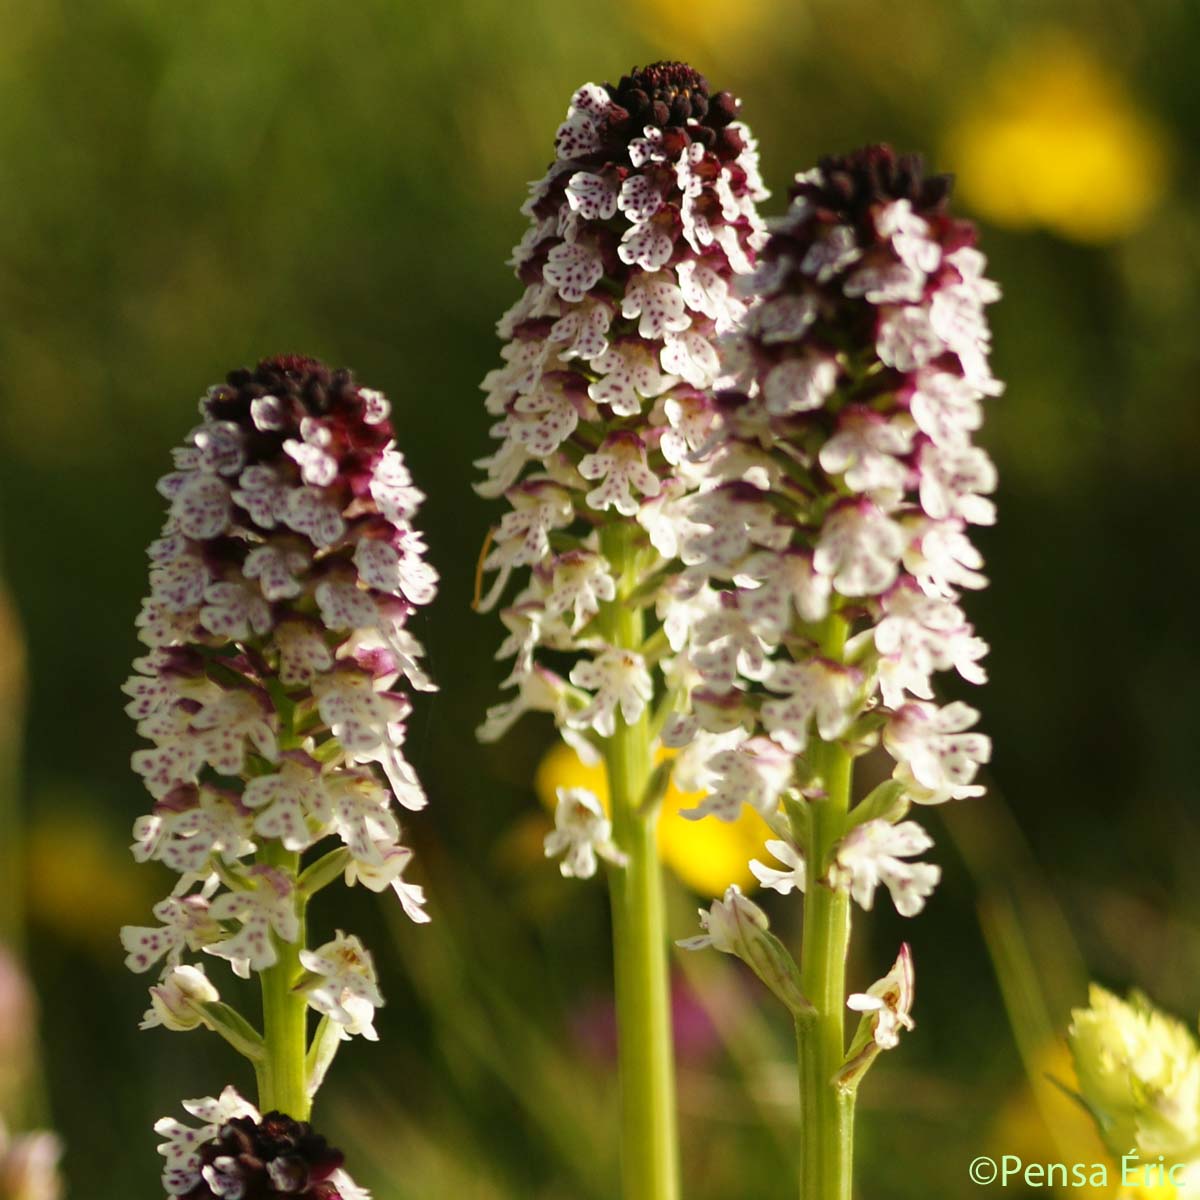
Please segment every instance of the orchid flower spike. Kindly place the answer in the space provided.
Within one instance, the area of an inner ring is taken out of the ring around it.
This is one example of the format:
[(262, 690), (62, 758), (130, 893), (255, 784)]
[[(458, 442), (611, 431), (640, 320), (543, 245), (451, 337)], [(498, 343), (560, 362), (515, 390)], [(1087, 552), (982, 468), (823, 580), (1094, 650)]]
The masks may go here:
[[(210, 1122), (204, 1134), (177, 1133), (164, 1182), (172, 1195), (348, 1197), (361, 1194), (339, 1176), (340, 1161), (306, 1125), (311, 1100), (340, 1041), (356, 1033), (373, 1039), (372, 1011), (382, 1003), (369, 954), (353, 936), (307, 950), (304, 917), (309, 898), (339, 878), (380, 892), (391, 887), (413, 921), (426, 921), (422, 888), (402, 878), (412, 852), (402, 844), (397, 809), (421, 810), (427, 797), (403, 750), (413, 693), (434, 690), (409, 623), (435, 595), (437, 579), (413, 520), (423, 500), (394, 441), (387, 398), (313, 359), (286, 355), (232, 373), (200, 400), (201, 421), (174, 453), (174, 469), (158, 483), (169, 510), (161, 536), (150, 546), (150, 591), (137, 622), (145, 650), (124, 690), (139, 734), (151, 743), (131, 760), (153, 801), (134, 827), (134, 857), (161, 862), (179, 875), (177, 886), (153, 911), (156, 924), (121, 930), (130, 970), (160, 973), (143, 1026), (215, 1030), (254, 1063), (264, 1117), (245, 1103), (198, 1102)], [(263, 994), (262, 1029), (223, 1002), (197, 955), (226, 960), (238, 976), (259, 975)], [(322, 1017), (309, 1045), (306, 1009)]]

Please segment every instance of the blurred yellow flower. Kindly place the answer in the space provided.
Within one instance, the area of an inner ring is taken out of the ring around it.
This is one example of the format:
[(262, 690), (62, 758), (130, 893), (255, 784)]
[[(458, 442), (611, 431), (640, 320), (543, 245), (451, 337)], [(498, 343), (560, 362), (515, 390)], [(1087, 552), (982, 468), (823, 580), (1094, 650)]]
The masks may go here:
[[(664, 797), (658, 829), (660, 859), (689, 887), (705, 897), (719, 897), (732, 882), (747, 892), (757, 885), (747, 866), (750, 859), (763, 853), (764, 842), (771, 832), (760, 816), (746, 805), (737, 821), (730, 824), (710, 817), (696, 822), (680, 816), (680, 810), (697, 805), (704, 793), (682, 793), (672, 783)], [(586, 765), (572, 748), (559, 742), (544, 755), (535, 775), (535, 788), (542, 803), (553, 812), (557, 787), (584, 787), (593, 792), (608, 811), (608, 793), (604, 764)], [(659, 749), (658, 762), (673, 755), (673, 751)]]
[(777, 12), (778, 0), (740, 0), (736, 4), (725, 0), (636, 0), (632, 3), (626, 1), (626, 16), (639, 32), (672, 58), (689, 59), (715, 82), (715, 76), (724, 61), (747, 50), (760, 54), (763, 46), (762, 33)]
[(1167, 179), (1166, 137), (1154, 120), (1139, 108), (1121, 78), (1095, 57), (1088, 47), (1066, 32), (1048, 31), (1022, 43), (1012, 55), (997, 65), (974, 101), (948, 134), (946, 161), (957, 174), (961, 197), (980, 214), (997, 224), (1019, 228), (1043, 226), (1075, 240), (1100, 243), (1120, 237), (1140, 227), (1161, 197)]
[(107, 958), (120, 955), (113, 937), (121, 925), (145, 919), (151, 905), (160, 898), (149, 883), (124, 866), (128, 855), (125, 839), (118, 840), (111, 828), (93, 819), (86, 811), (73, 805), (48, 809), (29, 831), (25, 849), (29, 912), (34, 921), (63, 939), (88, 948)]

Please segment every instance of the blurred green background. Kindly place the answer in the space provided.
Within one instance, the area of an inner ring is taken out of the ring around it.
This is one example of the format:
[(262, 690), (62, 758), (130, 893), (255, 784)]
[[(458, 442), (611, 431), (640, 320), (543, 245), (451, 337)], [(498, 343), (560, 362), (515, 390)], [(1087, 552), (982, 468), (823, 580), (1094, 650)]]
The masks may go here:
[[(976, 700), (996, 744), (990, 799), (929, 816), (947, 877), (924, 915), (908, 924), (884, 909), (860, 923), (851, 975), (859, 987), (883, 972), (902, 936), (914, 943), (918, 1027), (866, 1085), (860, 1128), (862, 1192), (878, 1200), (970, 1194), (966, 1164), (990, 1148), (1047, 1161), (1101, 1153), (1045, 1076), (1070, 1077), (1055, 1042), (1089, 972), (1118, 987), (1135, 981), (1184, 1016), (1200, 1006), (1200, 859), (1195, 786), (1195, 528), (1200, 500), (1198, 117), (1199, 4), (1109, 0), (610, 0), (609, 4), (273, 0), (0, 0), (0, 551), (10, 600), (0, 612), (0, 902), (10, 946), (25, 954), (38, 1001), (37, 1032), (16, 972), (0, 970), (0, 1104), (13, 1125), (50, 1124), (63, 1134), (71, 1194), (100, 1199), (159, 1194), (151, 1122), (186, 1097), (218, 1090), (238, 1065), (212, 1038), (136, 1031), (146, 984), (122, 970), (117, 926), (140, 921), (170, 881), (128, 857), (127, 830), (147, 802), (127, 763), (138, 739), (121, 709), (148, 544), (163, 517), (155, 487), (207, 384), (269, 352), (302, 351), (345, 365), (392, 397), (400, 443), (430, 498), (423, 518), (444, 590), (421, 629), (443, 692), (418, 704), (410, 744), (433, 804), (408, 825), (436, 921), (419, 929), (370, 894), (317, 904), (317, 923), (360, 930), (375, 949), (387, 998), (379, 1044), (347, 1047), (317, 1112), (381, 1200), (601, 1200), (616, 1195), (607, 908), (602, 886), (564, 884), (538, 853), (544, 821), (530, 782), (552, 731), (528, 718), (501, 748), (480, 749), (471, 732), (496, 693), (498, 621), (470, 613), (473, 567), (494, 509), (472, 494), (473, 461), (489, 446), (478, 381), (497, 359), (493, 322), (519, 291), (503, 262), (522, 231), (524, 183), (542, 173), (572, 89), (659, 57), (685, 57), (743, 98), (779, 213), (789, 177), (823, 153), (886, 139), (959, 174), (959, 210), (976, 218), (1005, 300), (994, 309), (995, 372), (1009, 383), (984, 435), (1001, 468), (1000, 525), (980, 534), (994, 585), (966, 605), (992, 647), (990, 684)], [(688, 1195), (695, 1200), (790, 1196), (794, 1083), (788, 1025), (735, 963), (709, 955), (680, 965), (681, 1087)], [(697, 896), (680, 883), (671, 897), (677, 937), (692, 932)], [(799, 906), (771, 901), (779, 931), (794, 937)]]

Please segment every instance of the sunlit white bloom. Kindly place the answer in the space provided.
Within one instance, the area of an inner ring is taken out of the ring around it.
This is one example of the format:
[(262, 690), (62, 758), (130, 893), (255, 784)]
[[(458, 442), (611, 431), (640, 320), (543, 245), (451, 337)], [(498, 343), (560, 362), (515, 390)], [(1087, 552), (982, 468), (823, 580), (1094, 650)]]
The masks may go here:
[(807, 661), (778, 663), (766, 681), (769, 691), (784, 694), (783, 698), (768, 700), (762, 706), (763, 725), (777, 743), (792, 753), (802, 753), (807, 746), (810, 726), (814, 723), (822, 741), (832, 741), (844, 733), (855, 715), (855, 698), (862, 680), (860, 671), (829, 661), (815, 658)]
[(285, 761), (277, 774), (258, 776), (247, 782), (241, 799), (247, 807), (256, 810), (254, 830), (264, 837), (278, 839), (286, 849), (296, 851), (306, 849), (322, 835), (331, 817), (330, 803), (324, 784), (317, 771), (294, 761)]
[(967, 681), (978, 684), (986, 681), (986, 673), (980, 663), (988, 649), (986, 643), (975, 635), (958, 605), (940, 597), (926, 595), (910, 582), (887, 593), (880, 604), (885, 614), (874, 629), (875, 645), (881, 656), (878, 668), (879, 682), (885, 704), (892, 708), (902, 707), (907, 694), (923, 699), (932, 699), (931, 675), (935, 671), (954, 669)]
[(783, 415), (820, 409), (835, 389), (839, 372), (836, 362), (833, 358), (815, 351), (796, 358), (785, 358), (769, 371), (763, 382), (763, 392), (768, 412), (775, 415)]
[(910, 795), (917, 803), (932, 804), (982, 795), (985, 789), (973, 783), (979, 767), (990, 760), (991, 741), (983, 734), (968, 732), (979, 716), (978, 711), (959, 701), (939, 708), (932, 704), (916, 701), (904, 705), (892, 716), (884, 730), (884, 744), (899, 764), (896, 775), (910, 784)]
[(641, 413), (644, 400), (658, 396), (676, 382), (672, 377), (662, 374), (651, 352), (638, 341), (611, 344), (591, 365), (600, 377), (588, 385), (587, 394), (594, 402), (607, 404), (616, 416), (633, 416)]
[(197, 894), (185, 896), (170, 896), (154, 906), (152, 913), (162, 924), (154, 927), (125, 926), (120, 931), (121, 942), (127, 953), (125, 964), (132, 972), (143, 973), (164, 957), (167, 967), (178, 967), (185, 949), (195, 952), (223, 936), (220, 924), (212, 918), (207, 897)]
[(416, 924), (428, 923), (431, 918), (424, 910), (426, 900), (423, 887), (403, 879), (403, 873), (414, 857), (411, 849), (394, 843), (384, 838), (378, 846), (378, 862), (363, 861), (352, 857), (345, 868), (345, 881), (349, 887), (359, 882), (373, 891), (380, 892), (391, 886), (406, 915)]
[(379, 1039), (372, 1022), (374, 1010), (383, 1004), (372, 959), (358, 938), (338, 931), (334, 939), (313, 950), (301, 950), (299, 955), (301, 963), (311, 975), (297, 984), (297, 990), (304, 994), (310, 1007), (346, 1028), (347, 1032), (361, 1035), (368, 1040), (375, 1041)]
[(602, 511), (613, 508), (620, 514), (631, 517), (637, 513), (639, 503), (634, 490), (647, 498), (657, 495), (661, 487), (659, 480), (647, 465), (645, 447), (636, 434), (621, 433), (611, 435), (597, 452), (584, 456), (579, 465), (580, 474), (586, 479), (602, 481), (600, 485), (587, 493), (587, 504), (593, 508)]
[(493, 606), (503, 591), (513, 569), (520, 566), (532, 566), (542, 562), (550, 552), (549, 535), (552, 530), (568, 525), (574, 519), (574, 509), (570, 493), (558, 485), (539, 481), (513, 489), (506, 495), (514, 509), (503, 516), (493, 539), (494, 547), (484, 560), (483, 570), (499, 572), (492, 587), (478, 606), (485, 611)]
[(544, 613), (550, 619), (571, 614), (570, 633), (577, 634), (600, 610), (600, 604), (615, 599), (616, 587), (606, 559), (594, 552), (577, 551), (559, 556), (553, 564), (553, 575), (544, 600)]
[(676, 333), (688, 328), (693, 323), (682, 290), (668, 272), (634, 276), (627, 285), (621, 308), (622, 316), (629, 319), (638, 318), (638, 334), (641, 339), (658, 339), (669, 333)]
[(520, 717), (530, 712), (547, 712), (565, 720), (570, 709), (568, 702), (569, 688), (561, 677), (544, 668), (535, 666), (517, 679), (518, 694), (513, 698), (489, 708), (484, 720), (476, 730), (476, 737), (485, 744), (497, 741), (506, 734)]
[(275, 868), (260, 865), (248, 869), (247, 876), (252, 885), (250, 889), (224, 892), (211, 901), (210, 912), (214, 919), (237, 921), (239, 928), (235, 934), (205, 947), (207, 953), (229, 960), (236, 974), (247, 979), (251, 970), (262, 971), (278, 962), (278, 952), (271, 934), (286, 942), (295, 942), (300, 933), (294, 885), (285, 873)]
[(617, 866), (623, 866), (627, 857), (611, 842), (612, 828), (596, 796), (585, 788), (558, 788), (554, 830), (546, 835), (544, 842), (545, 857), (561, 857), (560, 870), (564, 877), (589, 878), (596, 873), (598, 856)]
[(789, 550), (782, 553), (759, 553), (741, 563), (740, 573), (752, 585), (739, 589), (737, 596), (738, 604), (750, 624), (768, 641), (777, 643), (791, 627), (795, 617), (810, 623), (821, 621), (827, 616), (832, 587), (830, 578), (815, 571), (812, 556), (800, 550)]
[(908, 372), (924, 366), (935, 358), (947, 347), (935, 329), (926, 310), (914, 304), (883, 309), (877, 336), (876, 349), (881, 362), (899, 371)]
[(603, 176), (586, 172), (577, 172), (569, 178), (565, 193), (571, 208), (589, 220), (605, 220), (613, 216), (617, 209), (617, 191), (610, 179)]
[(703, 800), (693, 808), (681, 810), (681, 815), (690, 819), (699, 819), (710, 814), (730, 823), (739, 818), (744, 803), (768, 818), (778, 809), (780, 798), (791, 782), (794, 766), (794, 757), (765, 737), (740, 742), (736, 747), (721, 750), (707, 760), (705, 774), (706, 794)]
[(848, 407), (840, 413), (837, 432), (820, 449), (819, 462), (825, 471), (842, 475), (847, 488), (859, 493), (881, 493), (888, 498), (897, 498), (903, 490), (910, 469), (902, 460), (912, 447), (913, 433), (912, 424), (901, 418), (889, 419), (866, 407)]
[(330, 823), (333, 830), (343, 841), (355, 861), (372, 866), (382, 866), (382, 847), (395, 844), (399, 837), (399, 826), (391, 806), (389, 792), (370, 771), (343, 771), (327, 780), (326, 791), (330, 806)]
[(690, 504), (689, 517), (702, 530), (691, 539), (687, 549), (687, 557), (698, 564), (703, 563), (711, 571), (740, 565), (742, 559), (753, 550), (762, 547), (782, 550), (790, 539), (790, 532), (780, 520), (765, 491), (751, 483), (741, 482), (702, 493)]
[(980, 392), (962, 376), (930, 367), (916, 373), (910, 400), (910, 413), (921, 431), (940, 445), (962, 444), (982, 425), (983, 417)]
[(160, 810), (139, 819), (134, 828), (135, 842), (132, 848), (137, 861), (157, 860), (183, 876), (203, 873), (214, 856), (226, 863), (231, 863), (253, 852), (257, 845), (251, 840), (252, 826), (247, 811), (228, 793), (205, 787), (192, 794), (185, 788), (178, 793), (178, 805), (164, 801)]
[(546, 281), (554, 286), (562, 300), (569, 302), (579, 302), (598, 283), (604, 272), (603, 261), (599, 253), (595, 248), (580, 242), (565, 242), (555, 245), (550, 251), (542, 273)]
[(722, 693), (731, 690), (739, 677), (757, 681), (763, 680), (770, 672), (766, 645), (747, 620), (731, 595), (728, 600), (699, 617), (691, 633), (696, 647), (692, 660), (708, 688)]
[(799, 849), (790, 842), (779, 839), (770, 839), (765, 842), (765, 849), (784, 866), (784, 870), (769, 866), (756, 859), (750, 861), (749, 868), (762, 886), (774, 890), (783, 895), (788, 895), (794, 890), (804, 893), (807, 883), (807, 872), (805, 858)]
[(626, 724), (633, 724), (640, 718), (653, 694), (653, 683), (641, 655), (632, 651), (610, 646), (590, 660), (582, 660), (575, 665), (569, 676), (571, 683), (592, 693), (590, 702), (582, 709), (572, 714), (568, 719), (572, 727), (579, 729), (591, 728), (604, 737), (611, 737), (615, 729), (615, 719), (618, 708)]
[(898, 1046), (901, 1030), (910, 1030), (915, 1026), (910, 1014), (913, 999), (914, 981), (911, 953), (906, 943), (888, 974), (869, 987), (866, 993), (852, 993), (847, 1000), (847, 1007), (854, 1011), (866, 1014), (874, 1014), (873, 1029), (873, 1040), (880, 1049), (890, 1049)]
[(910, 572), (927, 594), (953, 599), (957, 597), (957, 588), (981, 589), (988, 582), (981, 572), (983, 557), (966, 535), (961, 520), (934, 521), (921, 516), (904, 520), (907, 537), (903, 558), (904, 568)]
[(888, 887), (897, 911), (904, 916), (913, 916), (921, 910), (940, 878), (941, 870), (936, 865), (903, 861), (929, 849), (934, 844), (927, 832), (914, 821), (904, 821), (894, 825), (883, 819), (872, 819), (854, 827), (837, 848), (830, 882), (848, 888), (854, 900), (866, 910), (872, 909), (876, 887), (881, 884)]
[(896, 522), (867, 501), (840, 506), (825, 521), (814, 554), (814, 568), (821, 574), (830, 577), (833, 585), (841, 594), (852, 597), (877, 594), (887, 589), (896, 579), (905, 543), (902, 529)]
[(220, 1001), (219, 993), (207, 978), (202, 967), (180, 965), (170, 968), (160, 981), (149, 989), (151, 1007), (145, 1014), (139, 1027), (144, 1030), (160, 1026), (175, 1031), (189, 1031), (205, 1023), (207, 1018), (202, 1005)]
[(213, 1139), (221, 1125), (236, 1117), (247, 1117), (256, 1121), (260, 1119), (259, 1111), (240, 1096), (232, 1086), (227, 1086), (217, 1098), (209, 1097), (183, 1102), (184, 1109), (203, 1123), (198, 1127), (187, 1126), (173, 1117), (164, 1117), (155, 1123), (153, 1131), (166, 1139), (157, 1149), (166, 1159), (162, 1180), (165, 1191), (171, 1196), (184, 1196), (201, 1182), (199, 1148)]
[(756, 930), (765, 931), (769, 926), (767, 918), (761, 909), (745, 896), (737, 885), (730, 885), (722, 898), (713, 900), (708, 910), (699, 909), (699, 919), (703, 934), (682, 940), (676, 943), (684, 949), (697, 950), (711, 947), (721, 952), (741, 956), (748, 940), (752, 939)]

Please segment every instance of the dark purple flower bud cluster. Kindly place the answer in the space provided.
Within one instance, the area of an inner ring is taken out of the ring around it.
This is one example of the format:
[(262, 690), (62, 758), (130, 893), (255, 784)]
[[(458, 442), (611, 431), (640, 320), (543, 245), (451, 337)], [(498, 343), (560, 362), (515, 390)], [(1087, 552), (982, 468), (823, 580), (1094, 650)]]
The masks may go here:
[(158, 1147), (166, 1162), (162, 1183), (168, 1195), (186, 1200), (273, 1200), (287, 1196), (296, 1200), (370, 1200), (368, 1192), (356, 1184), (343, 1168), (344, 1155), (308, 1124), (276, 1110), (261, 1114), (230, 1086), (218, 1096), (183, 1102), (187, 1112), (203, 1121), (200, 1126), (190, 1126), (169, 1117), (156, 1122), (155, 1131), (167, 1139)]
[(222, 1125), (213, 1139), (197, 1148), (200, 1181), (185, 1196), (185, 1200), (217, 1200), (234, 1195), (246, 1200), (271, 1200), (276, 1197), (294, 1197), (298, 1200), (345, 1200), (336, 1182), (330, 1178), (345, 1161), (342, 1152), (330, 1146), (307, 1122), (298, 1122), (280, 1112), (268, 1112), (257, 1122), (251, 1116), (235, 1117)]

